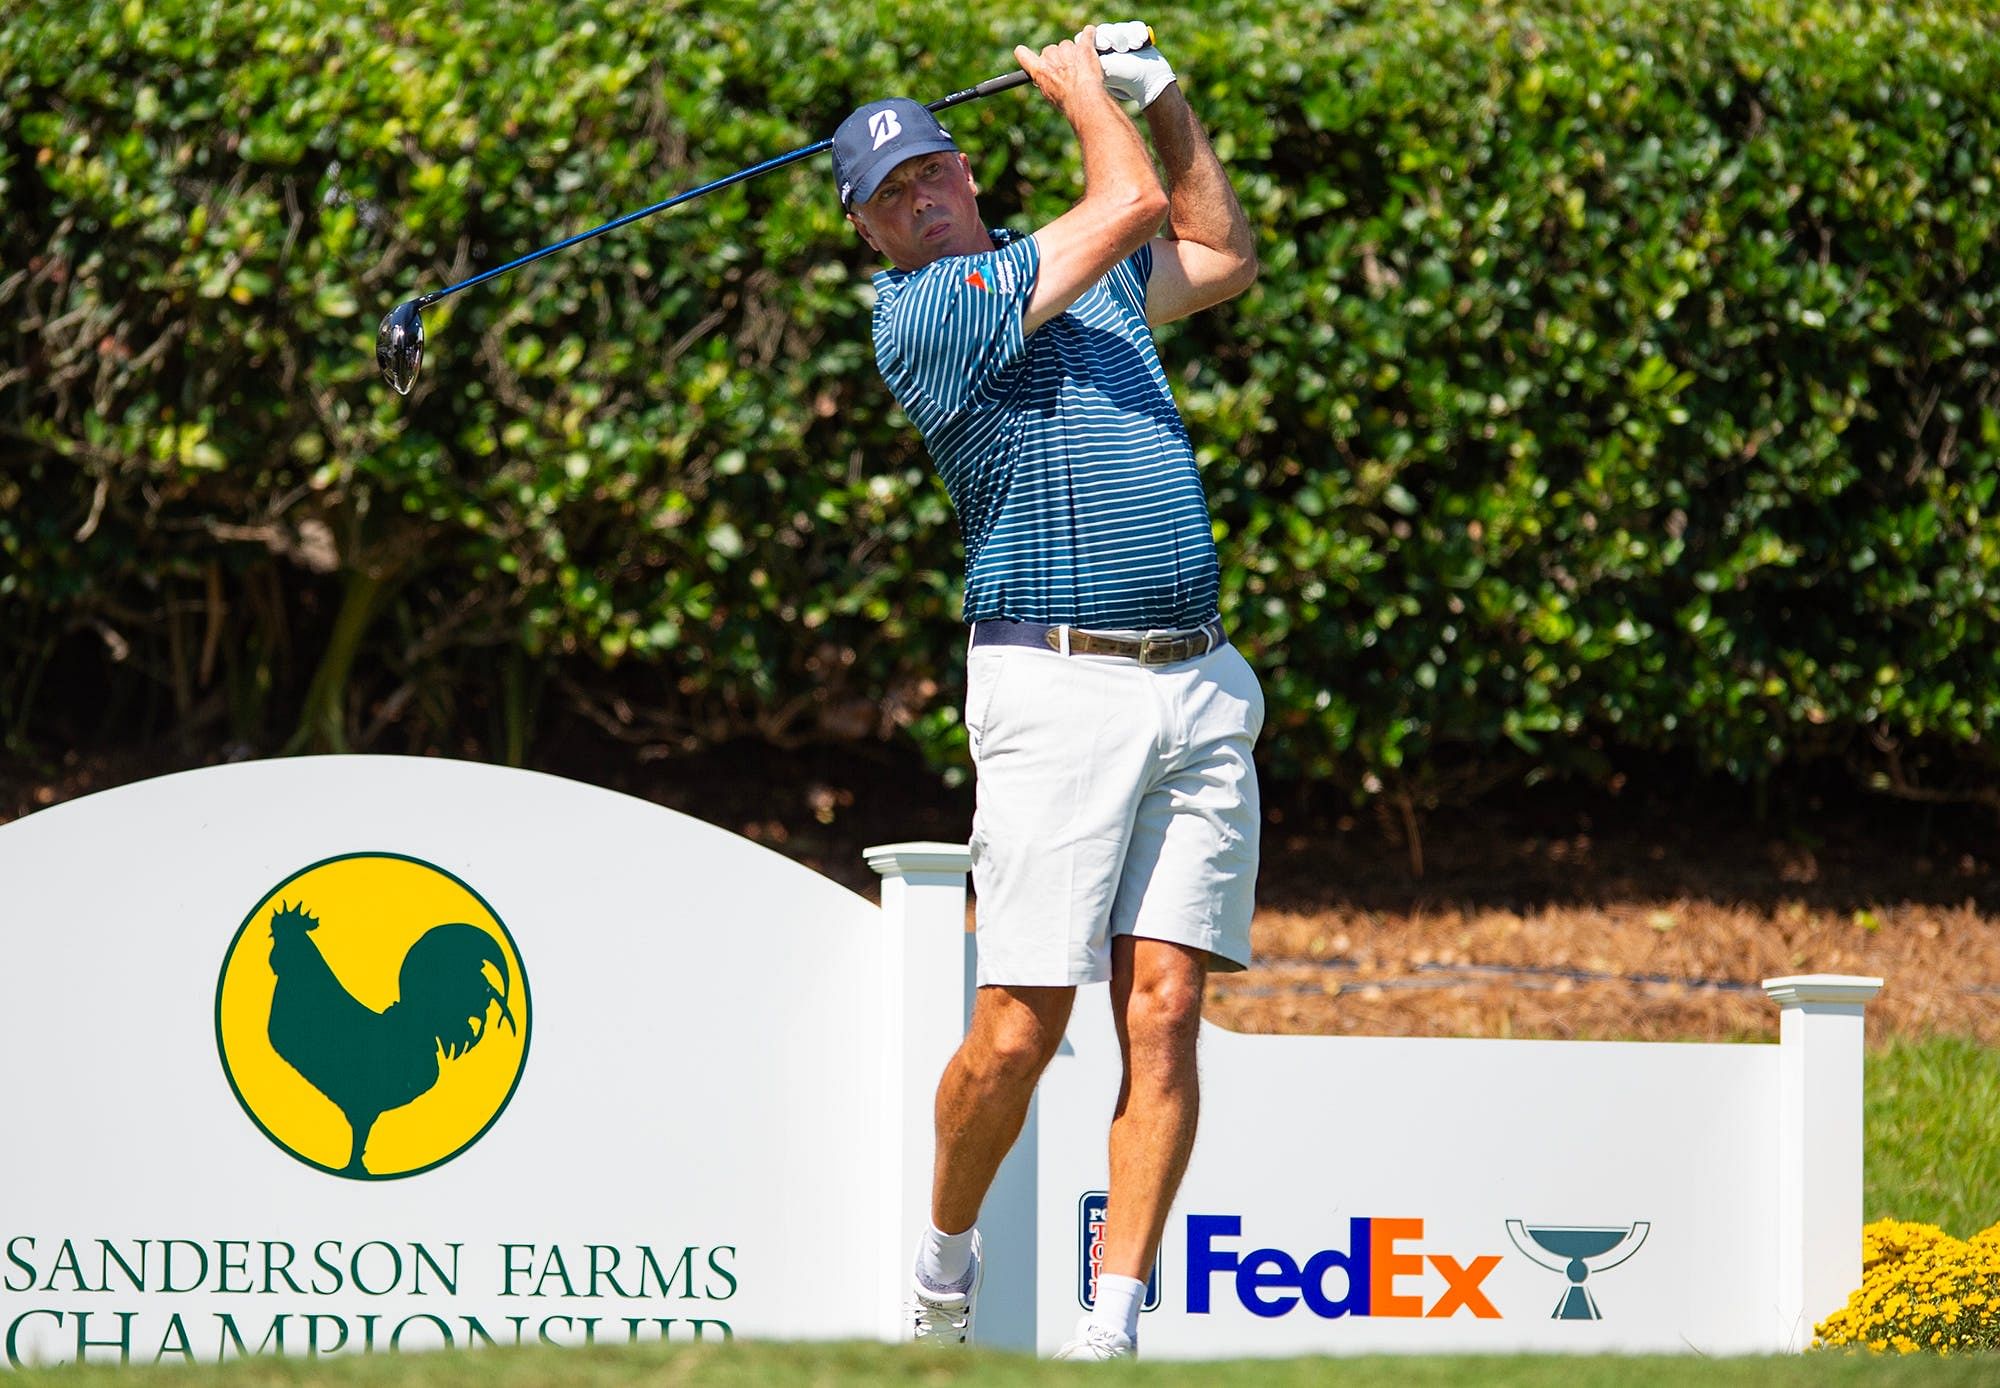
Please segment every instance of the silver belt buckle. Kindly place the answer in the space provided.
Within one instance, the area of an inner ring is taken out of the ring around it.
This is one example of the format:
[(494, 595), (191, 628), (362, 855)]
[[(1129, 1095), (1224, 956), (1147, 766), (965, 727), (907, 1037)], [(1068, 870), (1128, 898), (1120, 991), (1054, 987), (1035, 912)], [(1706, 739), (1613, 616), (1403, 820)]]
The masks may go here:
[(1138, 656), (1140, 664), (1148, 666), (1172, 663), (1177, 658), (1174, 651), (1183, 639), (1178, 637), (1162, 638), (1149, 636), (1140, 638)]

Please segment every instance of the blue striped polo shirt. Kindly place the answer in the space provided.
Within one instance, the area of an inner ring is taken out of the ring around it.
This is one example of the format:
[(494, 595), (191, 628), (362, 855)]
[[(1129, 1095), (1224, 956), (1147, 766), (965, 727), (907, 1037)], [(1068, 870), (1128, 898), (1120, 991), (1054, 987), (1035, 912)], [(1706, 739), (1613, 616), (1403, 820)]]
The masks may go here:
[(1144, 245), (1058, 316), (1024, 338), (1023, 315), (1036, 281), (1040, 254), (1034, 238), (996, 232), (993, 252), (942, 259), (915, 271), (887, 270), (875, 275), (874, 348), (884, 381), (922, 435), (959, 518), (967, 554), (965, 620), (1002, 618), (1104, 629), (1194, 628), (1217, 614), (1218, 564), (1206, 501), (1191, 447), (1143, 316), (1152, 249)]

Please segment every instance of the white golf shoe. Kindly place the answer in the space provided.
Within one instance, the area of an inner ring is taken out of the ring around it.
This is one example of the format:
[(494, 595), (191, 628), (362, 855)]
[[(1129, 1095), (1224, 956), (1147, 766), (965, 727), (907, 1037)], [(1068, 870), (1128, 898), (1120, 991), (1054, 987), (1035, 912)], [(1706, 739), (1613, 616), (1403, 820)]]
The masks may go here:
[(912, 1338), (918, 1344), (948, 1349), (963, 1347), (972, 1341), (978, 1296), (983, 1276), (983, 1266), (978, 1235), (974, 1233), (972, 1242), (970, 1267), (960, 1285), (954, 1289), (938, 1290), (927, 1285), (913, 1273), (911, 1292), (907, 1308)]
[(1120, 1330), (1097, 1323), (1087, 1315), (1078, 1322), (1074, 1336), (1059, 1349), (1053, 1357), (1064, 1360), (1109, 1360), (1134, 1357), (1136, 1349), (1134, 1341)]

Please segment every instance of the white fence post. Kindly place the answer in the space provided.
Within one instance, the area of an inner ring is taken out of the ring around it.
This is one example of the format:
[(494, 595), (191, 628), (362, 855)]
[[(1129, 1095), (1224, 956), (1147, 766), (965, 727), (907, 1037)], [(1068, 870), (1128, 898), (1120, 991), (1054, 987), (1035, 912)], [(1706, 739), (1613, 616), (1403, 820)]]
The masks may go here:
[(882, 877), (882, 908), (885, 930), (881, 999), (885, 1037), (882, 1077), (883, 1151), (878, 1207), (886, 1213), (879, 1264), (882, 1339), (896, 1340), (905, 1333), (902, 1312), (916, 1240), (927, 1224), (934, 1139), (933, 1100), (939, 1076), (964, 1035), (964, 947), (966, 880), (972, 861), (965, 845), (911, 841), (866, 848), (866, 860)]
[(1766, 979), (1761, 986), (1781, 1008), (1779, 1121), (1778, 1248), (1778, 1339), (1783, 1346), (1794, 1351), (1810, 1345), (1816, 1323), (1842, 1306), (1861, 1280), (1863, 1147), (1864, 1008), (1881, 989), (1882, 979), (1827, 974)]

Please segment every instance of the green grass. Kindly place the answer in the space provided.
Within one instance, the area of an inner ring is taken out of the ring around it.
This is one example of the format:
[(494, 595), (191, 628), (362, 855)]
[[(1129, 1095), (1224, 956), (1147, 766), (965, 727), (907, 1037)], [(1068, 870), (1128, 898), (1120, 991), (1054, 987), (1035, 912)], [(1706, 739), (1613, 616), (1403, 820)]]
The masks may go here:
[(1932, 1224), (1963, 1238), (2000, 1222), (2000, 1051), (1963, 1038), (1935, 1037), (1917, 1041), (1899, 1041), (1867, 1057), (1865, 1112), (1866, 1147), (1863, 1209), (1868, 1220), (1887, 1217)]
[(297, 1359), (236, 1361), (223, 1370), (86, 1368), (26, 1371), (9, 1380), (17, 1388), (115, 1388), (292, 1388), (309, 1384), (340, 1388), (734, 1388), (779, 1384), (831, 1388), (881, 1384), (993, 1388), (1095, 1381), (1198, 1388), (1282, 1388), (1332, 1384), (1345, 1388), (1674, 1388), (1886, 1388), (1990, 1385), (1996, 1376), (1994, 1358), (1935, 1359), (1815, 1354), (1802, 1357), (1705, 1360), (1689, 1357), (1388, 1357), (1246, 1361), (1197, 1365), (1138, 1363), (1097, 1368), (985, 1353), (947, 1357), (906, 1348), (860, 1344), (819, 1346), (741, 1344), (722, 1347), (478, 1351), (306, 1361)]

